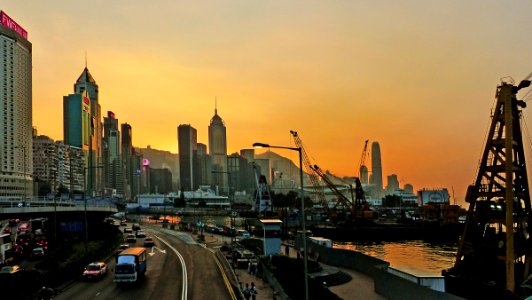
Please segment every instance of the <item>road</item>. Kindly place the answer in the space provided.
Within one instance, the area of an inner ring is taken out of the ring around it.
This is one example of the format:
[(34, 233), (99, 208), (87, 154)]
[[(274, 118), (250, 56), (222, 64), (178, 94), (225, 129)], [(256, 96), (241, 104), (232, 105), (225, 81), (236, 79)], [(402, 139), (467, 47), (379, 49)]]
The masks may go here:
[[(221, 272), (216, 263), (212, 249), (207, 249), (196, 243), (188, 234), (162, 229), (158, 226), (146, 226), (142, 228), (148, 235), (153, 237), (157, 247), (147, 251), (154, 254), (148, 256), (148, 265), (145, 279), (137, 285), (125, 287), (118, 287), (113, 281), (113, 271), (101, 280), (96, 282), (76, 282), (54, 298), (55, 299), (157, 299), (183, 299), (183, 269), (177, 254), (174, 249), (182, 255), (186, 266), (187, 292), (185, 299), (212, 299), (229, 300), (233, 299), (225, 283)], [(107, 262), (112, 270), (115, 265), (113, 257)], [(143, 239), (137, 239), (136, 246), (142, 246)]]

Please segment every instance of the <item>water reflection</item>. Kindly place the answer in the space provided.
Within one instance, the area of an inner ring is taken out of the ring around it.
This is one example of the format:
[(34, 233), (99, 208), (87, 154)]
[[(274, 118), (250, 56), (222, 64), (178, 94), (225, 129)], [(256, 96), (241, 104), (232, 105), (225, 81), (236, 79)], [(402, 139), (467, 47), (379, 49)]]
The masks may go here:
[(417, 276), (440, 276), (442, 270), (450, 268), (454, 264), (455, 256), (458, 247), (456, 243), (445, 244), (441, 243), (429, 243), (424, 241), (417, 240), (413, 241), (391, 242), (371, 243), (373, 244), (350, 242), (345, 243), (335, 242), (333, 247), (337, 248), (357, 251), (389, 262), (391, 267), (404, 271)]

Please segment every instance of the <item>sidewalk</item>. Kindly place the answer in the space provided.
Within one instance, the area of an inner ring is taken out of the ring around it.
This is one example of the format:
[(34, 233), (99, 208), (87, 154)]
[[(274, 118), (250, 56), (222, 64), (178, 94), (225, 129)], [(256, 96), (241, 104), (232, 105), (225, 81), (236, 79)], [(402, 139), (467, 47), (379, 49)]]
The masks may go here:
[[(234, 271), (240, 286), (241, 292), (247, 283), (251, 286), (251, 282), (255, 283), (257, 290), (257, 295), (256, 299), (279, 299), (275, 297), (276, 293), (270, 286), (267, 282), (256, 276), (248, 273), (247, 269), (242, 268), (242, 269), (236, 268)], [(220, 236), (222, 235), (210, 234), (208, 233), (204, 235), (206, 239), (201, 243), (205, 244), (207, 248), (216, 248), (221, 246), (225, 242), (230, 243), (230, 237)], [(197, 235), (191, 235), (194, 240), (197, 240)]]
[[(332, 270), (340, 270), (352, 276), (352, 280), (343, 284), (329, 287), (329, 290), (338, 296), (343, 299), (352, 299), (375, 300), (386, 300), (387, 298), (375, 292), (373, 278), (365, 274), (350, 269), (331, 266), (320, 262), (320, 265), (329, 272)], [(289, 256), (297, 259), (297, 252), (291, 245), (289, 248)], [(285, 254), (285, 243), (283, 243), (282, 249), (282, 253)]]

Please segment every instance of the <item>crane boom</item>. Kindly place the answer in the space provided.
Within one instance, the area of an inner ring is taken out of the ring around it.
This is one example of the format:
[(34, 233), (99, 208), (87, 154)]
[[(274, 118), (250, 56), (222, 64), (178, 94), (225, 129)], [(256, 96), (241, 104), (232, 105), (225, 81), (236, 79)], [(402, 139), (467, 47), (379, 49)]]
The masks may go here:
[(313, 189), (318, 198), (319, 202), (323, 205), (326, 210), (328, 209), (328, 204), (324, 193), (323, 188), (320, 184), (318, 179), (316, 175), (312, 169), (312, 165), (305, 149), (302, 141), (296, 131), (290, 130), (295, 142), (296, 146), (300, 148), (301, 150), (303, 161), (307, 174), (308, 174), (313, 187)]

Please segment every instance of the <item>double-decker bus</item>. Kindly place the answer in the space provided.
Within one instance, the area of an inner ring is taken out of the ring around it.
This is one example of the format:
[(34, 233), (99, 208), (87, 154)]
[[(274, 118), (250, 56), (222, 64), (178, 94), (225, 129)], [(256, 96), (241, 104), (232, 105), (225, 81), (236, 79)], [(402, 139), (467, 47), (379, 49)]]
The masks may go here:
[(114, 282), (118, 284), (125, 283), (134, 283), (139, 281), (144, 275), (146, 271), (147, 267), (147, 253), (145, 247), (132, 247), (124, 250), (118, 254), (116, 262)]

